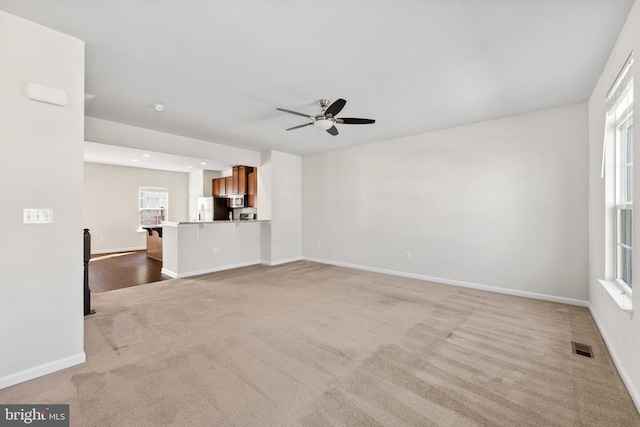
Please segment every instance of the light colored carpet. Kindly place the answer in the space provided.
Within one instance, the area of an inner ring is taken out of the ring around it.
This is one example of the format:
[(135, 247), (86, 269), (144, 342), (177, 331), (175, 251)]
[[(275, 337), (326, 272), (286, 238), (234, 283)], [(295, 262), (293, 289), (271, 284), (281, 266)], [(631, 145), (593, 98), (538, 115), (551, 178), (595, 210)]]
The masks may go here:
[[(87, 363), (0, 391), (0, 403), (69, 403), (73, 426), (290, 426), (639, 426), (640, 417), (619, 377), (588, 310), (584, 308), (503, 295), (301, 261), (275, 267), (254, 266), (186, 279), (177, 279), (96, 294), (91, 302), (98, 313), (85, 319)], [(593, 346), (595, 359), (572, 354), (571, 340)]]

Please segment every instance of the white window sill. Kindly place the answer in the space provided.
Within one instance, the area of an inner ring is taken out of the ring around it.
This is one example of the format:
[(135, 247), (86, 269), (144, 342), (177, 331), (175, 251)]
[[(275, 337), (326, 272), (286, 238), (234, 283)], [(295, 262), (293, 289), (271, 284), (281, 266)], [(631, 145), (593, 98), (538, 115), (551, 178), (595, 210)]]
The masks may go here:
[(631, 293), (625, 289), (620, 284), (615, 281), (611, 280), (606, 280), (600, 279), (599, 281), (605, 291), (610, 295), (614, 302), (618, 305), (621, 310), (625, 312), (631, 316), (633, 312), (632, 301)]

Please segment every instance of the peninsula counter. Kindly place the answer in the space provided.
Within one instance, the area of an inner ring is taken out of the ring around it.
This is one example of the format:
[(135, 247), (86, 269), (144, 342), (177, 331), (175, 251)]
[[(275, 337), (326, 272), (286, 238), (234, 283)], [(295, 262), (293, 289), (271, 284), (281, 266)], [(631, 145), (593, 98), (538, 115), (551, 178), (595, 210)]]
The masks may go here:
[(260, 247), (261, 225), (271, 221), (253, 220), (235, 220), (233, 221), (187, 222), (166, 222), (162, 223), (163, 235), (162, 241), (163, 249), (163, 264), (162, 273), (174, 278), (181, 278), (250, 265), (260, 264)]

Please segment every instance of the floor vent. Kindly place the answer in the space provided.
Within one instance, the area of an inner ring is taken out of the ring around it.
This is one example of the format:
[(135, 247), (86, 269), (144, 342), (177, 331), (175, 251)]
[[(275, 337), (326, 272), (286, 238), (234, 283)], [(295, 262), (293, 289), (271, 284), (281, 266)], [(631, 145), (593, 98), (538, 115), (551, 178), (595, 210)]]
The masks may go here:
[(573, 351), (576, 354), (587, 357), (592, 358), (594, 358), (592, 350), (590, 346), (584, 344), (573, 342), (571, 342)]

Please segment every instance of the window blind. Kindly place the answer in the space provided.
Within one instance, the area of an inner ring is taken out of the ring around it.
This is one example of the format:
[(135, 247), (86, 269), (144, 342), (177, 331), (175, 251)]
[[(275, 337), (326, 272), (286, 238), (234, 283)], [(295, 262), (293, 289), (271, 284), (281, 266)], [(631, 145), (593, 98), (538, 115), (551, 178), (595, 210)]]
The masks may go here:
[(617, 76), (605, 97), (606, 115), (606, 121), (603, 142), (601, 172), (601, 178), (604, 178), (605, 165), (607, 141), (608, 128), (619, 121), (619, 119), (628, 113), (633, 104), (633, 51), (632, 51)]

